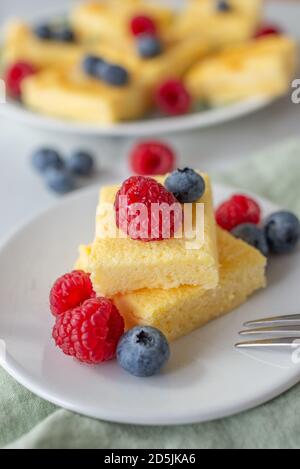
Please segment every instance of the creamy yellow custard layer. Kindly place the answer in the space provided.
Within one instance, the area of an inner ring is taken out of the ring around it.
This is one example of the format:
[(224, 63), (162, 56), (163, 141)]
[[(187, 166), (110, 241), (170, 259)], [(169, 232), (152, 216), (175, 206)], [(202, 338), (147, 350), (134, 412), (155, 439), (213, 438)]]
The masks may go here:
[(51, 69), (46, 69), (26, 79), (22, 87), (22, 99), (25, 105), (34, 111), (50, 116), (75, 121), (96, 124), (108, 124), (142, 118), (149, 108), (149, 99), (148, 92), (142, 84), (131, 77), (128, 85), (120, 87), (112, 86), (102, 81), (91, 78), (83, 73), (79, 66), (68, 69), (61, 68)]
[[(252, 293), (266, 285), (265, 273), (266, 259), (255, 249), (222, 230), (218, 228), (218, 244), (220, 268), (220, 283), (214, 290), (205, 290), (200, 287), (184, 286), (174, 289), (167, 290), (159, 289), (145, 289), (122, 295), (117, 295), (112, 299), (125, 319), (126, 327), (130, 328), (136, 325), (150, 325), (163, 331), (170, 340), (174, 340), (189, 333), (210, 321), (228, 313), (245, 302)], [(91, 252), (90, 247), (82, 246), (80, 250), (80, 255), (76, 267), (85, 271), (90, 271), (89, 257)]]
[[(218, 257), (216, 241), (216, 231), (212, 197), (211, 185), (207, 175), (203, 175), (206, 182), (206, 191), (202, 198), (197, 202), (202, 204), (204, 211), (204, 226), (200, 217), (198, 228), (193, 224), (195, 231), (194, 241), (190, 239), (188, 234), (180, 239), (166, 239), (161, 241), (145, 242), (131, 239), (116, 229), (115, 217), (113, 205), (118, 186), (104, 187), (101, 192), (96, 218), (96, 235), (89, 259), (93, 285), (96, 292), (108, 296), (144, 288), (173, 288), (183, 284), (194, 285), (201, 285), (206, 289), (216, 288), (219, 279), (218, 270)], [(164, 178), (158, 178), (162, 183)], [(195, 216), (195, 203), (193, 205)], [(111, 235), (115, 232), (116, 236)]]
[(173, 20), (174, 14), (172, 10), (155, 3), (138, 0), (107, 0), (105, 1), (88, 1), (78, 4), (74, 9), (71, 15), (71, 24), (81, 40), (87, 41), (103, 39), (108, 40), (125, 40), (131, 38), (130, 23), (131, 19), (137, 15), (145, 15), (151, 17), (156, 24), (159, 35), (164, 36)]
[(227, 48), (219, 53), (208, 57), (193, 67), (187, 75), (186, 84), (193, 97), (197, 99), (203, 99), (209, 103), (216, 106), (243, 99), (262, 96), (271, 97), (283, 94), (289, 89), (291, 80), (295, 72), (296, 66), (296, 42), (287, 37), (274, 35)]

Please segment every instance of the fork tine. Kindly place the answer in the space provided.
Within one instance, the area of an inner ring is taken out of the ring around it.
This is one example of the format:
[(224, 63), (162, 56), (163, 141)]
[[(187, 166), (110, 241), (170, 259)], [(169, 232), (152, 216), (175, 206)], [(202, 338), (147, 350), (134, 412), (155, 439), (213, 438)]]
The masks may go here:
[(239, 332), (239, 335), (245, 336), (248, 335), (258, 335), (263, 334), (270, 335), (268, 334), (289, 333), (299, 333), (300, 331), (300, 325), (281, 325), (283, 326), (266, 327), (244, 330)]
[(262, 340), (250, 341), (242, 342), (235, 344), (235, 347), (239, 349), (244, 348), (295, 348), (300, 347), (300, 338), (299, 336), (297, 337), (293, 337), (277, 338)]
[(277, 324), (296, 323), (294, 322), (300, 323), (300, 314), (295, 314), (293, 315), (289, 315), (273, 317), (259, 319), (251, 321), (248, 321), (243, 324), (245, 328), (246, 327), (258, 326), (272, 323)]

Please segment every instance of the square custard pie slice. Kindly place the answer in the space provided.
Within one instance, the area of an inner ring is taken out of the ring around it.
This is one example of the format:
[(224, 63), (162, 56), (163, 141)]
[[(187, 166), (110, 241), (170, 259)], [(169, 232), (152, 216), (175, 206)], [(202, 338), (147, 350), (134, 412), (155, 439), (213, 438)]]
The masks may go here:
[[(191, 285), (200, 285), (205, 289), (212, 289), (217, 286), (219, 279), (218, 257), (216, 239), (216, 226), (213, 206), (211, 185), (208, 176), (203, 174), (206, 185), (205, 193), (196, 203), (200, 203), (204, 211), (204, 220), (200, 228), (204, 238), (191, 249), (189, 234), (185, 237), (146, 242), (131, 239), (117, 229), (113, 205), (119, 186), (105, 187), (101, 190), (96, 219), (96, 235), (89, 258), (89, 263), (94, 288), (97, 294), (103, 294), (110, 297), (118, 293), (123, 293), (144, 288), (162, 288), (167, 289), (177, 287), (184, 284)], [(159, 182), (163, 183), (164, 177), (157, 178)], [(116, 230), (118, 236), (111, 236)], [(195, 203), (192, 208), (196, 209)]]

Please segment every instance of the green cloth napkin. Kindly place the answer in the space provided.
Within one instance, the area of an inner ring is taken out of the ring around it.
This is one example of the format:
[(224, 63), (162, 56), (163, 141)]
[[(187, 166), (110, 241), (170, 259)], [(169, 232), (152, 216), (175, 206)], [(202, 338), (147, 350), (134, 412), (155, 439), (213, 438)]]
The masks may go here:
[[(86, 418), (58, 408), (35, 396), (17, 383), (0, 368), (0, 446), (7, 448), (127, 448), (167, 449), (174, 448), (300, 448), (300, 385), (269, 403), (236, 416), (209, 423), (172, 427), (150, 427), (115, 424)], [(293, 210), (300, 215), (300, 141), (294, 141), (275, 148), (264, 151), (250, 159), (239, 164), (231, 171), (216, 175), (215, 179), (265, 196), (280, 205)]]

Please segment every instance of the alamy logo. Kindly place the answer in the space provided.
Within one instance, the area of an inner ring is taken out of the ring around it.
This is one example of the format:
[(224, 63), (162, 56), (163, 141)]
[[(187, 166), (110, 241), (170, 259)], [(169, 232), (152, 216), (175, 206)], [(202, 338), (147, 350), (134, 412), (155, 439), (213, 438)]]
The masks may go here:
[(292, 88), (295, 90), (292, 92), (291, 99), (294, 104), (299, 104), (300, 102), (300, 79), (295, 79), (292, 83)]
[(6, 86), (4, 80), (0, 80), (0, 104), (5, 104), (6, 102)]

